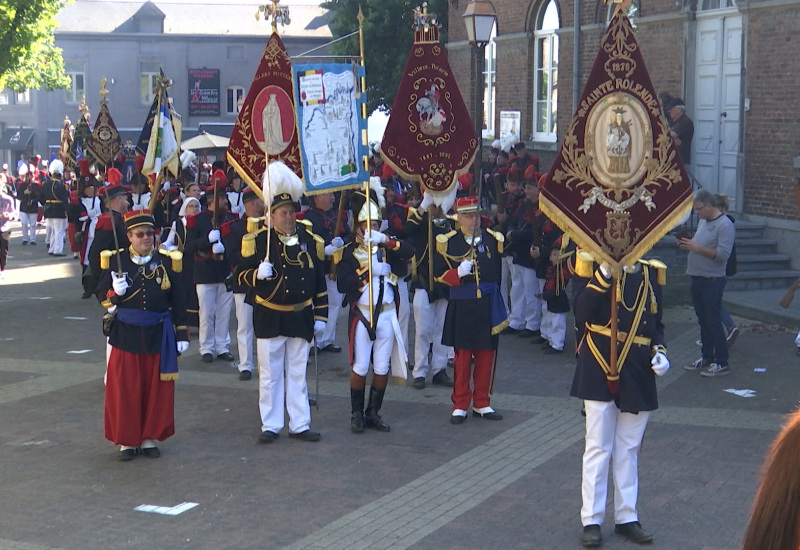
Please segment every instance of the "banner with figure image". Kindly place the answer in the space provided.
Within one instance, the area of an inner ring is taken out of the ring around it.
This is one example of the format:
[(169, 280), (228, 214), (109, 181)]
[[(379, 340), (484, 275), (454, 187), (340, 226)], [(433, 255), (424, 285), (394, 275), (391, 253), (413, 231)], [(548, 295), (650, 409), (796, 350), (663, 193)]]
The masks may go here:
[(321, 64), (311, 63), (294, 67), (294, 83), (297, 102), (297, 119), (306, 196), (344, 189), (361, 187), (369, 178), (369, 174), (364, 168), (362, 160), (367, 154), (366, 133), (366, 119), (361, 116), (367, 96), (359, 91), (359, 81), (364, 75), (364, 67), (348, 64)]

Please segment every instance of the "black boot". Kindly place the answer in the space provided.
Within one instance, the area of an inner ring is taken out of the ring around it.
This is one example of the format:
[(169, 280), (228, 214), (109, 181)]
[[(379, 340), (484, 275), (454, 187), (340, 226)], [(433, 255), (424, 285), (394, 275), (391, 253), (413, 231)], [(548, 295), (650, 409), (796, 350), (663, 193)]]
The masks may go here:
[(364, 417), (365, 422), (365, 426), (379, 431), (386, 432), (390, 431), (390, 426), (383, 421), (378, 413), (382, 405), (383, 398), (385, 393), (385, 389), (378, 389), (374, 386), (371, 386), (370, 390), (369, 399)]
[(363, 433), (365, 429), (364, 406), (365, 394), (365, 389), (355, 389), (351, 388), (351, 431), (355, 433)]

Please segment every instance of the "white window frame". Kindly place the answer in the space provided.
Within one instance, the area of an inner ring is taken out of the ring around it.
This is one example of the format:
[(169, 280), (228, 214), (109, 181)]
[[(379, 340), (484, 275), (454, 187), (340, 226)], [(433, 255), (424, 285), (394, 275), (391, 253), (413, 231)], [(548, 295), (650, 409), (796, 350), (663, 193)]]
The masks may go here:
[(496, 100), (496, 67), (497, 63), (496, 30), (496, 24), (492, 30), (491, 38), (484, 50), (484, 69), (483, 73), (484, 89), (484, 105), (483, 122), (486, 126), (482, 131), (482, 137), (486, 139), (494, 139), (496, 128), (495, 112)]
[(27, 89), (23, 92), (16, 92), (16, 104), (30, 104), (30, 91), (31, 90)]
[[(143, 105), (151, 105), (155, 97), (155, 92), (157, 81), (156, 79), (160, 76), (160, 66), (159, 62), (149, 61), (140, 61), (139, 65), (140, 79), (140, 100)], [(145, 79), (150, 85), (145, 89)], [(152, 67), (156, 67), (155, 71)]]
[[(542, 29), (546, 12), (551, 4), (555, 7), (557, 15), (558, 6), (555, 0), (550, 0), (541, 5), (536, 21), (536, 29), (534, 33), (534, 61), (533, 84), (533, 140), (541, 142), (557, 142), (557, 104), (558, 44), (557, 25), (553, 28)], [(543, 103), (546, 107), (546, 127), (552, 131), (539, 131), (540, 123), (539, 108)], [(540, 90), (540, 75), (547, 73), (547, 90)], [(547, 60), (540, 59), (540, 52)], [(540, 95), (544, 95), (544, 99), (538, 99)]]
[[(246, 96), (246, 90), (244, 87), (237, 85), (231, 85), (226, 88), (226, 94), (225, 98), (226, 104), (226, 114), (231, 115), (238, 115), (241, 109), (242, 104)], [(229, 109), (230, 103), (230, 99), (232, 99), (233, 110)]]
[(80, 104), (85, 96), (85, 85), (86, 81), (85, 74), (85, 63), (82, 61), (65, 61), (65, 75), (70, 78), (71, 82), (69, 87), (65, 91), (65, 103), (70, 104)]

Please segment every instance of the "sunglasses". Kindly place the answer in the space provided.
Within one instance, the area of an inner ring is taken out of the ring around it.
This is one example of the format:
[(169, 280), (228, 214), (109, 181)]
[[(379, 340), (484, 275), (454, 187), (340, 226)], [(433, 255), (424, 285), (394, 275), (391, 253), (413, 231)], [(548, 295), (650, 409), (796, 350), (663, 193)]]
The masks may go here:
[(150, 231), (138, 232), (133, 232), (134, 236), (141, 239), (147, 237), (152, 237), (155, 235), (155, 231), (151, 230)]

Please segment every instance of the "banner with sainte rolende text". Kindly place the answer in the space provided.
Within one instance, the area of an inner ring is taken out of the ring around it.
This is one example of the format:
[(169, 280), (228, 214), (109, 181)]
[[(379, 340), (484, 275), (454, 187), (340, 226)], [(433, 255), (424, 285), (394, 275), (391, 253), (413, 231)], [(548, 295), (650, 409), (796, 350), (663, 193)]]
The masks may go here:
[(350, 64), (328, 64), (310, 63), (293, 67), (293, 75), (300, 148), (304, 179), (304, 191), (306, 195), (334, 192), (338, 190), (361, 187), (369, 178), (369, 174), (364, 168), (363, 158), (367, 155), (366, 130), (366, 120), (363, 115), (366, 94), (360, 91), (359, 83), (364, 76), (364, 68)]

